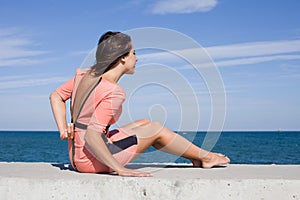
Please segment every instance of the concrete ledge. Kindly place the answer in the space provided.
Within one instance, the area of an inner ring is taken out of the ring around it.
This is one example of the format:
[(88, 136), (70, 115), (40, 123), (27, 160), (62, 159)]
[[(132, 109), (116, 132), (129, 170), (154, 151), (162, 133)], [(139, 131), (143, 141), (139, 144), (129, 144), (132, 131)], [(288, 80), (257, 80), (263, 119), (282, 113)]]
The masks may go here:
[(232, 165), (210, 169), (193, 168), (189, 165), (140, 164), (130, 164), (129, 168), (137, 168), (152, 173), (154, 177), (146, 178), (122, 177), (105, 174), (88, 174), (78, 173), (70, 170), (69, 165), (62, 164), (40, 163), (6, 163), (2, 162), (0, 165), (0, 195), (1, 199), (27, 199), (65, 199), (140, 199), (163, 199), (167, 200), (172, 199), (300, 199), (300, 165)]

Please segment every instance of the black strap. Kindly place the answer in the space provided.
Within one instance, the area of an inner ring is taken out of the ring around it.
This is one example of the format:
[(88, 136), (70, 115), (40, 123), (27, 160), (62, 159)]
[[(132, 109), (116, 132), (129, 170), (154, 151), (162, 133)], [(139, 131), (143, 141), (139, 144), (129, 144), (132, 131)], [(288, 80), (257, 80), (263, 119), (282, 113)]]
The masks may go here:
[(77, 121), (75, 121), (74, 126), (75, 127), (79, 128), (80, 129), (86, 130), (88, 125), (80, 123)]
[(133, 135), (120, 140), (116, 141), (112, 143), (109, 143), (108, 140), (104, 134), (102, 134), (102, 139), (105, 141), (106, 145), (111, 153), (111, 154), (115, 154), (128, 148), (132, 146), (137, 144), (137, 139), (136, 135)]

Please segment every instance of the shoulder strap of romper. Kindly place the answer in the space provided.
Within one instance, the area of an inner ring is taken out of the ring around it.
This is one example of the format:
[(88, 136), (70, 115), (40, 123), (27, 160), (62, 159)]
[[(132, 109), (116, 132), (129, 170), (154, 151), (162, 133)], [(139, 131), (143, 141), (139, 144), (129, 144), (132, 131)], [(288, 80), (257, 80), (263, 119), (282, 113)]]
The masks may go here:
[[(74, 99), (73, 106), (72, 104), (70, 105), (71, 109), (71, 121), (74, 125), (74, 129), (76, 126), (78, 117), (79, 117), (81, 111), (84, 106), (85, 103), (92, 92), (100, 82), (102, 78), (102, 77), (91, 78), (87, 76), (84, 76), (80, 82), (78, 87), (77, 88), (76, 94)], [(72, 160), (73, 166), (75, 169), (76, 171), (76, 166), (74, 161), (75, 153), (75, 145), (74, 138), (73, 136), (72, 143)], [(80, 89), (80, 93), (78, 93), (78, 89)]]
[(75, 123), (76, 122), (85, 103), (90, 95), (96, 87), (100, 82), (102, 78), (103, 77), (92, 77), (88, 75), (85, 75), (81, 80), (77, 88), (77, 90), (74, 98), (73, 105), (71, 105), (71, 117), (72, 123)]

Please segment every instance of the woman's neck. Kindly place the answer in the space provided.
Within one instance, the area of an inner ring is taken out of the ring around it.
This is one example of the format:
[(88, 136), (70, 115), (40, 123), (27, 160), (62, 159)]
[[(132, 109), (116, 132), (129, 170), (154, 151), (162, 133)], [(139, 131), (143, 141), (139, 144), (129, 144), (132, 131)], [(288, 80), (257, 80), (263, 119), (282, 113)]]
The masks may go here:
[(119, 68), (114, 68), (110, 70), (102, 75), (102, 77), (111, 82), (116, 84), (124, 73), (119, 70), (117, 69)]

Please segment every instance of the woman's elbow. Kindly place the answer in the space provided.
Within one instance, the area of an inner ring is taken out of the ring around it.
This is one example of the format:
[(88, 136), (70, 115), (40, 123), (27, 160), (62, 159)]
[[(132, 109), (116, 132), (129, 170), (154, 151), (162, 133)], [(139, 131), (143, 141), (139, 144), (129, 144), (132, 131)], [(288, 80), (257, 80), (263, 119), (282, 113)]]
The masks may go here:
[(91, 143), (94, 139), (93, 138), (93, 134), (92, 134), (88, 131), (87, 131), (84, 136), (84, 140), (87, 145), (91, 144)]
[(102, 135), (104, 133), (100, 133), (92, 130), (87, 130), (84, 136), (84, 142), (89, 146), (93, 145), (93, 144), (97, 143), (102, 139), (103, 141)]
[(52, 101), (53, 101), (53, 98), (54, 100), (57, 92), (55, 91), (53, 91), (49, 96), (49, 100)]
[(87, 131), (84, 135), (84, 141), (85, 143), (89, 143), (90, 137), (90, 136)]
[(53, 102), (58, 100), (62, 101), (62, 99), (59, 94), (55, 91), (53, 91), (49, 96), (50, 103), (51, 102)]

